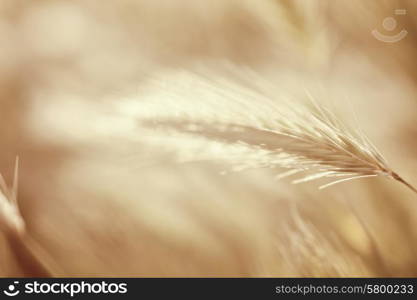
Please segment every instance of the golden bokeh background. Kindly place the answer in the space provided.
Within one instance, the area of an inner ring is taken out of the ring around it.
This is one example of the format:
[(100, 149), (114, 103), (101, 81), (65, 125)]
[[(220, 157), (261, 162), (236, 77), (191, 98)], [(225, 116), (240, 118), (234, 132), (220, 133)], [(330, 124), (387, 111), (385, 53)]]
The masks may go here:
[[(220, 175), (227, 166), (215, 161), (177, 163), (165, 148), (148, 143), (135, 118), (135, 109), (141, 108), (146, 99), (164, 99), (172, 96), (193, 103), (197, 109), (204, 99), (215, 99), (227, 106), (222, 90), (233, 94), (220, 80), (233, 78), (237, 86), (253, 89), (258, 85), (252, 78), (262, 78), (265, 95), (277, 102), (279, 93), (297, 95), (306, 90), (327, 101), (350, 121), (354, 109), (360, 126), (398, 172), (410, 182), (417, 185), (417, 75), (415, 65), (417, 54), (417, 2), (412, 0), (260, 0), (120, 0), (116, 1), (0, 0), (0, 171), (8, 183), (12, 181), (15, 156), (20, 156), (19, 203), (30, 241), (25, 244), (51, 271), (52, 276), (373, 276), (417, 276), (417, 195), (396, 182), (383, 178), (357, 180), (318, 191), (316, 182), (294, 186), (288, 178), (276, 182), (274, 170), (258, 169)], [(42, 276), (37, 268), (27, 263), (22, 245), (0, 235), (0, 276)], [(386, 35), (393, 35), (405, 28), (408, 36), (395, 43), (386, 43), (375, 39), (371, 32), (375, 29)], [(394, 16), (398, 26), (391, 33), (383, 27), (383, 19)], [(406, 9), (406, 15), (394, 15), (395, 9)], [(160, 107), (161, 112), (171, 113), (169, 108)]]

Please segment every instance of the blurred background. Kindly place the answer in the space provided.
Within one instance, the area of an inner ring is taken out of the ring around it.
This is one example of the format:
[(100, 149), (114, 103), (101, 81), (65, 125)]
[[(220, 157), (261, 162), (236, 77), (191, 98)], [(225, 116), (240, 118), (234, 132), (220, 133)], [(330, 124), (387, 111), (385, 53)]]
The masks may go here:
[[(116, 1), (0, 0), (0, 172), (11, 184), (15, 157), (20, 156), (19, 205), (38, 260), (51, 261), (58, 268), (51, 275), (60, 276), (417, 276), (417, 196), (400, 184), (383, 178), (367, 179), (344, 183), (325, 190), (318, 190), (318, 182), (294, 186), (288, 178), (276, 182), (274, 170), (256, 169), (219, 175), (228, 165), (214, 161), (177, 163), (170, 145), (176, 143), (168, 135), (157, 145), (148, 142), (147, 133), (138, 128), (136, 112), (150, 99), (157, 101), (175, 96), (198, 109), (207, 98), (225, 106), (217, 114), (227, 113), (227, 101), (240, 87), (263, 93), (274, 101), (280, 101), (278, 94), (298, 95), (306, 89), (319, 100), (325, 99), (349, 121), (355, 111), (358, 124), (390, 162), (390, 166), (410, 182), (417, 185), (417, 111), (415, 62), (417, 57), (417, 2), (412, 0), (263, 0), (259, 1), (243, 0), (122, 0)], [(0, 276), (30, 276), (37, 273), (23, 264), (19, 248), (0, 234)], [(386, 42), (374, 36), (375, 29), (385, 37), (401, 37), (397, 42)], [(160, 106), (161, 112), (175, 114), (169, 107)], [(247, 106), (257, 108), (255, 96)], [(233, 91), (223, 81), (234, 81)]]

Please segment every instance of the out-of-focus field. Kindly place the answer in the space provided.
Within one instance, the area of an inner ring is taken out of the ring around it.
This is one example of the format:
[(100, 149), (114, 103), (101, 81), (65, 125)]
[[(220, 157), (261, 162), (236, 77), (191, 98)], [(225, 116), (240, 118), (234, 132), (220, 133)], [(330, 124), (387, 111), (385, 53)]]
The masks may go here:
[[(257, 84), (252, 78), (261, 78), (270, 87), (262, 91), (273, 101), (280, 101), (279, 93), (298, 95), (307, 89), (318, 101), (325, 100), (350, 122), (356, 114), (357, 123), (386, 157), (392, 167), (412, 183), (417, 184), (417, 75), (415, 65), (417, 54), (417, 2), (410, 0), (352, 0), (283, 1), (219, 0), (168, 0), (70, 1), (0, 0), (0, 171), (11, 184), (15, 157), (20, 156), (19, 202), (29, 235), (43, 249), (42, 256), (60, 266), (55, 276), (408, 276), (417, 276), (417, 195), (394, 181), (382, 178), (357, 180), (319, 191), (317, 182), (293, 186), (290, 179), (274, 180), (275, 172), (266, 168), (219, 175), (228, 165), (214, 161), (177, 163), (168, 150), (148, 143), (135, 118), (135, 110), (147, 99), (165, 99), (173, 96), (193, 102), (197, 110), (203, 99), (217, 99), (226, 108), (217, 114), (226, 114), (228, 105), (220, 90), (234, 94), (224, 85), (218, 84), (222, 78), (233, 79), (238, 87), (256, 90)], [(0, 234), (0, 276), (31, 275), (16, 255), (16, 250)], [(370, 32), (374, 29), (391, 36), (404, 28), (409, 34), (397, 43), (384, 43), (374, 38)], [(393, 32), (386, 32), (381, 21), (393, 15), (398, 23)], [(394, 15), (394, 9), (406, 9), (407, 15)], [(257, 106), (255, 97), (250, 105)]]

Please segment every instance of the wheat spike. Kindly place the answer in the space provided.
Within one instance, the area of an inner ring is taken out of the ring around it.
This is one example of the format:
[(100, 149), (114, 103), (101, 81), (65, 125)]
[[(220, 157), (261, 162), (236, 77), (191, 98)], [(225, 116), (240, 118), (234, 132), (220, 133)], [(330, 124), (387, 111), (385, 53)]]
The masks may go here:
[[(165, 90), (162, 98), (151, 96), (140, 103), (140, 107), (133, 112), (129, 109), (131, 115), (138, 119), (142, 127), (152, 131), (146, 136), (152, 136), (152, 141), (175, 148), (183, 161), (192, 160), (221, 159), (234, 165), (233, 170), (240, 171), (249, 168), (283, 168), (288, 169), (280, 178), (302, 172), (309, 172), (307, 176), (293, 181), (293, 183), (307, 182), (321, 178), (334, 178), (331, 182), (319, 187), (323, 189), (334, 184), (355, 179), (382, 176), (399, 181), (417, 193), (416, 189), (392, 170), (378, 150), (360, 130), (354, 131), (346, 126), (331, 112), (315, 101), (311, 95), (306, 95), (306, 101), (283, 101), (275, 102), (262, 94), (241, 86), (227, 79), (222, 80), (217, 78), (215, 84), (192, 74), (191, 79), (187, 76), (188, 84), (199, 91), (199, 100), (189, 101), (190, 95), (180, 95), (177, 90)], [(159, 90), (166, 87), (157, 78), (154, 82)], [(158, 140), (158, 132), (163, 134)]]

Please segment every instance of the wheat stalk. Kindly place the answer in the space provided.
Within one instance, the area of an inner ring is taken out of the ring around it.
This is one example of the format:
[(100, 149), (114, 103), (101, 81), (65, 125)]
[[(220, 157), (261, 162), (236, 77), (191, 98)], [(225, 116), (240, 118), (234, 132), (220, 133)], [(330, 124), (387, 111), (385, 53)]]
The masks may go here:
[(11, 234), (19, 236), (23, 234), (25, 230), (25, 224), (23, 219), (20, 213), (17, 201), (18, 177), (18, 161), (19, 163), (18, 156), (16, 159), (14, 175), (13, 185), (11, 189), (8, 188), (4, 179), (0, 173), (0, 229), (7, 234)]
[(16, 157), (12, 188), (9, 189), (2, 175), (0, 173), (0, 232), (4, 233), (11, 247), (19, 265), (22, 267), (22, 271), (28, 276), (45, 277), (55, 276), (61, 273), (59, 267), (46, 251), (32, 238), (27, 233), (24, 219), (20, 212), (17, 199), (18, 183), (19, 157)]
[[(333, 178), (330, 182), (319, 187), (326, 188), (335, 184), (355, 179), (382, 176), (398, 181), (417, 193), (417, 189), (407, 182), (389, 167), (387, 162), (378, 150), (360, 130), (353, 130), (342, 124), (334, 114), (320, 105), (307, 93), (307, 101), (281, 101), (277, 103), (259, 93), (257, 93), (226, 80), (221, 83), (226, 83), (225, 87), (217, 80), (216, 85), (206, 81), (194, 80), (192, 84), (198, 86), (202, 100), (195, 103), (187, 100), (188, 94), (178, 97), (178, 91), (164, 91), (164, 97), (153, 97), (140, 103), (140, 109), (133, 113), (143, 127), (154, 130), (147, 136), (152, 136), (154, 142), (158, 131), (164, 134), (158, 141), (162, 145), (173, 146), (184, 160), (221, 159), (234, 165), (233, 170), (238, 171), (249, 168), (286, 168), (286, 172), (277, 175), (277, 179), (303, 172), (310, 172), (307, 176), (294, 180), (293, 183), (301, 183), (323, 178)], [(211, 92), (206, 96), (202, 90)]]

